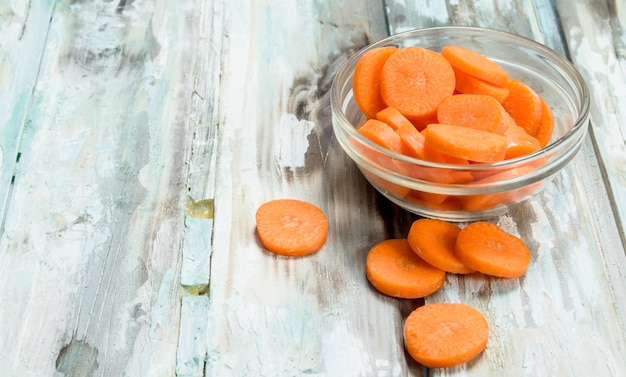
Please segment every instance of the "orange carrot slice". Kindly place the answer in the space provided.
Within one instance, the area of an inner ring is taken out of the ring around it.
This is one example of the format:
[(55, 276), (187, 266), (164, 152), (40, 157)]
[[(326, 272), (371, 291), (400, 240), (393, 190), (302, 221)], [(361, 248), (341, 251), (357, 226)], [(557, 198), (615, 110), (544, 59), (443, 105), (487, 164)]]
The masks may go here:
[(474, 269), (468, 267), (457, 258), (454, 251), (457, 237), (461, 229), (453, 223), (435, 219), (422, 218), (413, 222), (407, 236), (408, 242), (414, 252), (427, 262), (436, 267), (445, 271), (453, 273), (464, 274), (474, 272)]
[(311, 203), (293, 199), (276, 199), (264, 203), (256, 210), (256, 230), (262, 244), (271, 252), (285, 256), (302, 256), (314, 253), (320, 249), (326, 241), (328, 230), (328, 221), (323, 211)]
[[(486, 210), (501, 205), (506, 205), (531, 194), (541, 183), (520, 188), (509, 191), (486, 194), (471, 195), (464, 198), (464, 210), (471, 211)], [(505, 170), (489, 176), (481, 178), (475, 181), (474, 184), (483, 184), (502, 181), (525, 175), (531, 173), (535, 168), (529, 165), (524, 165)]]
[(399, 136), (403, 144), (403, 149), (408, 156), (421, 159), (424, 159), (424, 136), (409, 122), (408, 124), (404, 124), (395, 130)]
[(420, 131), (421, 131), (426, 128), (428, 124), (434, 123), (438, 123), (436, 111), (433, 112), (433, 113), (426, 116), (414, 118), (410, 120), (416, 128)]
[(383, 294), (394, 297), (409, 299), (422, 298), (440, 289), (445, 281), (446, 272), (432, 266), (424, 261), (412, 251), (406, 239), (387, 239), (371, 248), (366, 259), (366, 277), (374, 287)]
[(540, 98), (531, 87), (520, 81), (512, 79), (507, 82), (506, 87), (510, 93), (502, 103), (502, 105), (515, 121), (517, 125), (521, 127), (531, 136), (535, 136), (541, 120), (541, 113), (542, 107)]
[(540, 123), (535, 135), (535, 137), (538, 141), (541, 147), (545, 147), (549, 142), (554, 130), (555, 122), (553, 113), (551, 109), (545, 100), (541, 97), (542, 109), (542, 114)]
[(487, 95), (473, 94), (461, 94), (449, 96), (440, 102), (437, 111), (438, 123), (468, 127), (490, 132), (494, 132), (499, 130), (506, 112), (500, 103), (493, 97)]
[(506, 278), (514, 278), (522, 276), (526, 271), (532, 259), (527, 245), (519, 238), (505, 231), (496, 225), (488, 222), (481, 221), (470, 224), (461, 230), (457, 238), (455, 249), (456, 256), (467, 266), (488, 275)]
[(353, 94), (355, 102), (362, 112), (369, 118), (375, 118), (377, 112), (385, 108), (386, 106), (380, 94), (380, 74), (383, 66), (387, 59), (399, 49), (391, 46), (385, 46), (371, 50), (364, 54), (359, 60), (356, 65), (353, 77)]
[(470, 75), (457, 69), (454, 69), (456, 81), (455, 89), (460, 93), (467, 94), (480, 94), (492, 96), (501, 104), (509, 94), (509, 90), (504, 87), (494, 85)]
[(444, 47), (441, 53), (454, 68), (467, 74), (498, 86), (504, 86), (508, 80), (508, 73), (500, 65), (484, 56), (472, 50), (459, 46), (448, 45)]
[(383, 67), (380, 79), (380, 86), (382, 98), (387, 105), (396, 108), (410, 120), (424, 118), (434, 114), (438, 105), (445, 97), (452, 95), (455, 85), (454, 73), (448, 61), (437, 52), (419, 47), (405, 47), (389, 57)]
[(463, 209), (463, 202), (461, 198), (454, 196), (413, 190), (404, 197), (408, 200), (423, 207), (439, 211), (459, 211)]
[(451, 156), (476, 162), (491, 163), (503, 160), (505, 156), (507, 141), (504, 136), (489, 132), (466, 127), (444, 124), (431, 124), (422, 132), (425, 138), (426, 144), (431, 146), (441, 152)]
[(380, 111), (376, 115), (376, 119), (377, 119), (386, 123), (390, 126), (395, 130), (405, 125), (413, 125), (400, 111), (393, 107), (387, 107)]
[(535, 137), (529, 135), (520, 127), (515, 124), (510, 124), (504, 134), (507, 140), (505, 159), (509, 159), (523, 156), (524, 155), (535, 152), (541, 149), (541, 145)]
[(489, 331), (489, 325), (484, 315), (477, 310), (465, 304), (457, 303), (436, 303), (422, 306), (414, 310), (407, 318), (404, 325), (404, 334), (405, 348), (413, 359), (425, 366), (431, 368), (444, 368), (463, 364), (477, 357), (487, 346)]
[(400, 153), (402, 150), (402, 143), (399, 135), (387, 124), (375, 119), (368, 119), (358, 128), (358, 132), (373, 142), (390, 150)]

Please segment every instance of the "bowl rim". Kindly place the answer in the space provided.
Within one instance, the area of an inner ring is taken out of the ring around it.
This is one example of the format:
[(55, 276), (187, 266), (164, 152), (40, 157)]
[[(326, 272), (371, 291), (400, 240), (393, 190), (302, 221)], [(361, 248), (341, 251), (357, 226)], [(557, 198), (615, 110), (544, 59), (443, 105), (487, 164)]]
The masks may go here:
[[(579, 133), (581, 128), (587, 129), (590, 109), (590, 96), (586, 82), (576, 67), (564, 56), (540, 42), (524, 36), (503, 30), (472, 26), (460, 26), (448, 25), (413, 29), (390, 35), (378, 41), (363, 47), (347, 59), (342, 65), (333, 79), (330, 91), (331, 110), (334, 117), (339, 117), (339, 122), (333, 122), (333, 128), (340, 127), (346, 131), (351, 137), (385, 155), (399, 161), (430, 168), (453, 169), (459, 171), (491, 170), (517, 167), (542, 158), (550, 154)], [(349, 77), (353, 72), (348, 69), (355, 65), (359, 58), (369, 50), (386, 45), (395, 40), (403, 40), (424, 34), (451, 31), (473, 34), (492, 34), (524, 44), (524, 47), (529, 48), (539, 53), (557, 66), (561, 74), (568, 78), (575, 85), (577, 96), (580, 101), (580, 109), (570, 130), (558, 139), (537, 151), (523, 156), (493, 163), (479, 163), (467, 165), (433, 162), (412, 157), (385, 148), (371, 141), (358, 132), (353, 124), (347, 119), (339, 98), (338, 78), (345, 76)], [(580, 138), (584, 137), (587, 132), (582, 132)]]

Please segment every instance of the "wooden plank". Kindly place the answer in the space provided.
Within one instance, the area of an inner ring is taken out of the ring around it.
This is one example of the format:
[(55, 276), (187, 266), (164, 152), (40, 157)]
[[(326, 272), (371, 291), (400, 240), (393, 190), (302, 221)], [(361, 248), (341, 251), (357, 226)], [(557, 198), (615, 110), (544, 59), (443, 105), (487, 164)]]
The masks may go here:
[[(377, 196), (339, 147), (332, 134), (328, 97), (331, 81), (340, 64), (355, 50), (378, 38), (367, 32), (372, 24), (377, 30), (384, 30), (384, 13), (367, 13), (376, 6), (359, 1), (317, 3), (272, 1), (252, 3), (250, 9), (226, 2), (224, 25), (228, 25), (220, 93), (220, 136), (215, 204), (213, 253), (211, 259), (210, 305), (212, 326), (209, 332), (206, 376), (273, 375), (404, 375), (419, 366), (407, 364), (402, 345), (397, 342), (403, 316), (410, 305), (382, 297), (370, 288), (364, 274), (364, 255), (373, 243), (400, 232), (408, 223), (408, 216)], [(300, 198), (320, 206), (329, 216), (331, 233), (323, 250), (306, 258), (291, 259), (274, 256), (263, 249), (255, 236), (254, 212), (262, 202), (279, 197)]]
[(17, 162), (22, 132), (25, 126), (27, 112), (31, 105), (32, 95), (38, 75), (41, 58), (48, 33), (49, 23), (54, 5), (54, 1), (25, 1), (4, 4), (0, 4), (0, 234), (4, 225), (5, 215)]
[[(623, 274), (626, 263), (619, 235), (622, 231), (611, 214), (612, 203), (607, 198), (607, 189), (604, 185), (592, 144), (587, 140), (578, 156), (546, 189), (538, 198), (493, 221), (530, 243), (534, 261), (524, 278), (518, 281), (449, 277), (442, 290), (428, 298), (426, 302), (451, 301), (468, 303), (485, 313), (493, 328), (486, 354), (474, 363), (433, 373), (437, 375), (499, 375), (505, 372), (539, 375), (617, 375), (626, 373), (626, 364), (622, 356), (625, 352), (624, 304), (620, 298), (626, 297)], [(563, 20), (563, 13), (557, 14), (551, 2), (532, 2), (506, 3), (512, 8), (500, 8), (500, 3), (489, 1), (459, 1), (448, 3), (450, 24), (472, 25), (507, 30), (535, 39), (564, 54), (569, 52), (559, 32), (559, 17)], [(431, 14), (430, 8), (417, 6), (408, 10), (404, 2), (388, 4), (391, 19), (404, 20), (400, 25), (391, 25), (392, 33), (415, 27), (427, 27), (441, 24), (432, 20), (446, 18), (440, 14)], [(563, 3), (559, 8), (575, 9), (588, 17), (585, 22), (606, 20), (594, 5), (578, 7)], [(594, 84), (598, 87), (593, 98), (601, 101), (612, 96), (603, 84)], [(579, 32), (576, 25), (565, 22), (566, 34)], [(572, 56), (589, 56), (588, 51), (574, 49)], [(613, 76), (614, 85), (623, 85), (624, 78)], [(599, 63), (588, 67), (597, 73)]]
[(202, 17), (212, 2), (151, 0), (140, 2), (57, 2), (28, 119), (29, 126), (24, 133), (20, 163), (0, 245), (0, 307), (9, 309), (0, 311), (0, 369), (12, 376), (94, 375), (105, 376), (171, 376), (175, 374), (180, 310), (180, 262), (186, 207), (190, 125), (189, 114), (200, 112), (194, 107), (194, 70), (207, 52), (199, 49)]
[(205, 296), (186, 296), (182, 298), (181, 307), (180, 336), (178, 341), (177, 352), (176, 377), (203, 377), (205, 364), (207, 329), (210, 323), (207, 319), (209, 311), (208, 298)]
[(574, 7), (569, 6), (566, 2), (557, 1), (567, 43), (571, 52), (571, 58), (587, 81), (592, 101), (591, 116), (591, 136), (598, 155), (605, 180), (609, 188), (614, 212), (620, 224), (620, 235), (622, 243), (626, 244), (624, 229), (626, 222), (626, 169), (624, 163), (626, 152), (626, 99), (623, 94), (626, 93), (626, 53), (625, 44), (626, 34), (621, 26), (626, 24), (622, 3), (616, 1), (606, 2), (587, 0)]

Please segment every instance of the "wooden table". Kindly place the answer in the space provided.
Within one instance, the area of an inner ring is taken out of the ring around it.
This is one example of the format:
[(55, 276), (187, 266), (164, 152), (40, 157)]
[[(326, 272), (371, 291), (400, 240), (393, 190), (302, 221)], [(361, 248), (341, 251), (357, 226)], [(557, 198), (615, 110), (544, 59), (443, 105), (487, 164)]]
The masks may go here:
[[(0, 13), (0, 376), (489, 376), (626, 376), (626, 268), (624, 222), (626, 218), (626, 4), (617, 0), (451, 1), (344, 0), (340, 1), (111, 0), (1, 0)], [(376, 40), (408, 29), (455, 24), (505, 29), (534, 39), (569, 57), (587, 80), (592, 100), (590, 133), (577, 157), (534, 199), (491, 221), (528, 242), (533, 263), (522, 279), (449, 276), (443, 288), (424, 302), (464, 302), (484, 312), (492, 328), (487, 349), (475, 362), (444, 370), (425, 370), (404, 352), (401, 330), (405, 316), (425, 301), (388, 299), (370, 287), (363, 272), (367, 249), (385, 238), (405, 236), (414, 217), (375, 193), (338, 145), (331, 128), (329, 89), (335, 73), (350, 54)], [(300, 259), (278, 258), (263, 249), (255, 235), (254, 211), (261, 203), (283, 196), (317, 203), (329, 216), (329, 238), (319, 253)]]

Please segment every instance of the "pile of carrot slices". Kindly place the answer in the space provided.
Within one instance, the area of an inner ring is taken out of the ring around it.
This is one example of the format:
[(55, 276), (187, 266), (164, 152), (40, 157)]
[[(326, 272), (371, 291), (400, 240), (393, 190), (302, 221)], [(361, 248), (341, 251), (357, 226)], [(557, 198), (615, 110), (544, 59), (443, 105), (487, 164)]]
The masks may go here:
[[(462, 228), (453, 223), (437, 219), (421, 218), (412, 223), (406, 238), (387, 239), (371, 247), (367, 255), (365, 273), (367, 279), (376, 290), (388, 296), (404, 299), (422, 298), (442, 289), (448, 273), (459, 274), (479, 273), (500, 278), (517, 278), (523, 276), (532, 260), (529, 249), (522, 240), (492, 223), (481, 221), (471, 223)], [(414, 359), (427, 367), (436, 368), (450, 367), (468, 362), (478, 356), (486, 347), (489, 334), (488, 322), (481, 312), (465, 304), (459, 303), (438, 303), (424, 305), (414, 310), (405, 321), (403, 335), (406, 350)], [(288, 257), (302, 257), (316, 252), (322, 248), (328, 235), (328, 221), (324, 212), (318, 207), (305, 201), (293, 199), (275, 199), (264, 203), (257, 209), (255, 217), (257, 234), (262, 245), (269, 251), (275, 254)]]
[[(441, 289), (448, 273), (461, 274), (479, 273), (500, 278), (515, 278), (523, 276), (532, 260), (529, 249), (522, 240), (492, 223), (480, 221), (472, 223), (462, 228), (453, 223), (435, 219), (422, 218), (413, 222), (406, 238), (384, 240), (371, 248), (366, 258), (366, 277), (373, 287), (385, 295), (397, 298), (410, 299), (423, 298)], [(413, 358), (427, 367), (438, 368), (455, 366), (471, 360), (477, 356), (486, 348), (489, 329), (486, 319), (481, 313), (465, 304), (438, 303), (421, 306), (408, 316), (404, 326), (405, 347)]]
[[(432, 162), (458, 164), (494, 163), (523, 156), (538, 151), (549, 143), (554, 130), (554, 115), (548, 103), (525, 83), (509, 77), (508, 72), (495, 62), (472, 50), (460, 46), (448, 45), (439, 52), (419, 47), (381, 47), (368, 51), (358, 60), (353, 77), (353, 93), (355, 102), (366, 117), (357, 130), (368, 139), (390, 150), (407, 156)], [(469, 207), (455, 199), (444, 196), (428, 197), (428, 193), (406, 191), (402, 195), (437, 209), (463, 209), (468, 210), (485, 209), (506, 201), (508, 197), (469, 203)], [(460, 177), (438, 176), (427, 178), (437, 183), (463, 183), (479, 181), (482, 177), (461, 175)], [(508, 176), (522, 172), (513, 170)]]

